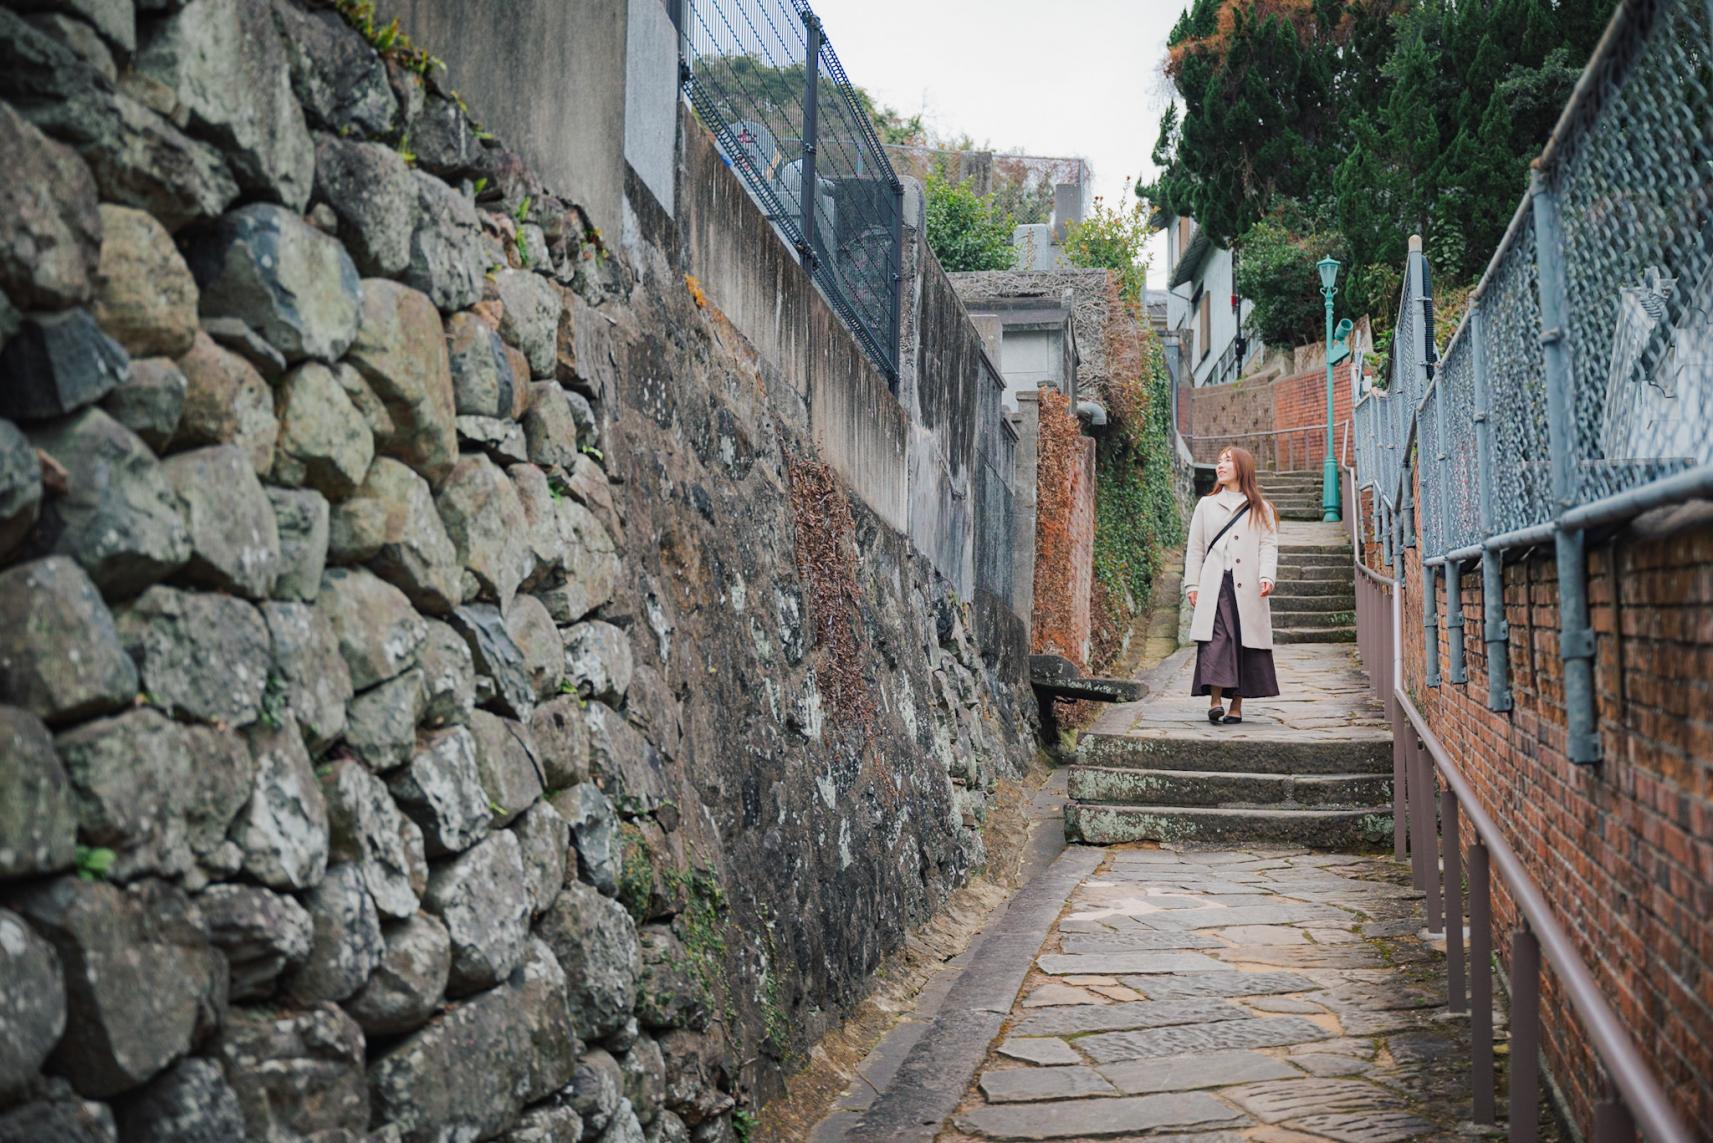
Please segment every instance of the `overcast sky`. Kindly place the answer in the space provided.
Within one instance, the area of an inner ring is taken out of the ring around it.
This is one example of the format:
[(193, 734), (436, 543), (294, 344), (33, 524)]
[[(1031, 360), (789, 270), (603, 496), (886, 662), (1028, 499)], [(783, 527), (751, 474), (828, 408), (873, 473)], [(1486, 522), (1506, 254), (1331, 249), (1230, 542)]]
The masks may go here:
[[(1016, 0), (811, 0), (851, 80), (906, 115), (924, 110), (929, 127), (945, 136), (965, 133), (999, 151), (1021, 149), (1030, 154), (1085, 157), (1093, 165), (1096, 192), (1112, 203), (1128, 203), (1131, 181), (1153, 173), (1148, 160), (1170, 89), (1161, 72), (1167, 34), (1184, 6), (1181, 0), (1059, 0), (1054, 5)], [(1149, 285), (1163, 285), (1163, 240), (1157, 238)]]

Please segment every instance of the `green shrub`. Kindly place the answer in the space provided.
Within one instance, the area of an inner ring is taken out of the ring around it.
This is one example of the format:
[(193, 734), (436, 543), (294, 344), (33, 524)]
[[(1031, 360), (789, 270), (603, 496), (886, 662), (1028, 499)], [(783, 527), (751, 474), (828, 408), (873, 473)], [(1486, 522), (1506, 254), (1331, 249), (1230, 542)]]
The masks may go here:
[(937, 174), (930, 174), (924, 181), (927, 240), (942, 268), (949, 272), (1011, 269), (1015, 263), (1012, 235), (1014, 228), (1012, 217), (994, 201), (994, 195), (978, 196), (967, 181), (954, 183)]

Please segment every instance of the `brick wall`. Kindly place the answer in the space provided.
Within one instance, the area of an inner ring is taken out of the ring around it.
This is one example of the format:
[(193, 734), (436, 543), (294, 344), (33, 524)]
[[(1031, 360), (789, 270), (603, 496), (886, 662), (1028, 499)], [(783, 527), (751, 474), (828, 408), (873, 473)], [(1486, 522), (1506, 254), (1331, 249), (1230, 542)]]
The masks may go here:
[[(1198, 463), (1212, 463), (1227, 444), (1240, 444), (1256, 454), (1263, 469), (1316, 470), (1325, 460), (1325, 371), (1323, 366), (1290, 376), (1260, 381), (1245, 379), (1226, 385), (1179, 390), (1180, 427)], [(1345, 448), (1344, 426), (1351, 414), (1349, 361), (1334, 367), (1335, 447)]]
[[(1589, 598), (1597, 640), (1596, 681), (1604, 763), (1582, 767), (1567, 762), (1555, 562), (1549, 545), (1505, 568), (1504, 587), (1514, 711), (1496, 714), (1487, 708), (1487, 656), (1481, 637), (1482, 589), (1478, 566), (1461, 578), (1468, 683), (1427, 688), (1420, 549), (1407, 551), (1403, 619), (1406, 687), (1577, 943), (1598, 985), (1699, 1138), (1713, 1137), (1713, 841), (1713, 508), (1701, 505), (1654, 513), (1589, 551)], [(1591, 1131), (1593, 1103), (1604, 1094), (1594, 1054), (1555, 975), (1548, 969), (1543, 982), (1547, 1064), (1581, 1130)], [(1518, 915), (1509, 894), (1494, 877), (1495, 944), (1507, 966)], [(1438, 645), (1442, 678), (1450, 680), (1444, 583), (1439, 584)]]

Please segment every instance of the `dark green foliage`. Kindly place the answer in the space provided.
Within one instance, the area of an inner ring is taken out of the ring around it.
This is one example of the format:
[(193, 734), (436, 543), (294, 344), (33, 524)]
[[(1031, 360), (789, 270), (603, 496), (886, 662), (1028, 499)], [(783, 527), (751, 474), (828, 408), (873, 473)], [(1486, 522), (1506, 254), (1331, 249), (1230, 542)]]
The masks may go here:
[(1011, 269), (1015, 260), (1012, 237), (1014, 226), (1011, 216), (995, 203), (994, 195), (978, 196), (967, 182), (954, 183), (932, 173), (924, 182), (927, 240), (942, 268), (949, 272)]
[(1254, 303), (1249, 327), (1268, 344), (1291, 345), (1311, 342), (1324, 337), (1324, 301), (1319, 291), (1316, 263), (1328, 254), (1343, 261), (1347, 256), (1342, 234), (1332, 229), (1318, 229), (1311, 218), (1293, 202), (1287, 202), (1281, 210), (1257, 223), (1246, 233), (1237, 265), (1237, 287), (1241, 295)]
[(1094, 573), (1110, 601), (1128, 601), (1128, 613), (1146, 607), (1163, 556), (1183, 539), (1183, 522), (1173, 486), (1172, 394), (1169, 375), (1156, 345), (1144, 355), (1143, 378), (1146, 396), (1140, 425), (1118, 425), (1097, 445), (1096, 518), (1094, 545)]
[[(1617, 0), (1194, 0), (1170, 36), (1168, 69), (1183, 103), (1168, 110), (1154, 154), (1162, 172), (1154, 185), (1137, 189), (1172, 214), (1190, 214), (1212, 236), (1251, 258), (1249, 243), (1270, 247), (1262, 260), (1279, 256), (1279, 224), (1310, 245), (1334, 225), (1345, 250), (1341, 307), (1389, 320), (1391, 272), (1404, 261), (1409, 234), (1419, 233), (1442, 282), (1472, 282), (1483, 270), (1525, 191), (1528, 164), (1544, 143)], [(1312, 225), (1299, 231), (1276, 217), (1284, 200), (1297, 201)], [(1258, 300), (1267, 287), (1249, 275), (1243, 293)], [(1268, 318), (1270, 326), (1297, 330), (1297, 320)]]

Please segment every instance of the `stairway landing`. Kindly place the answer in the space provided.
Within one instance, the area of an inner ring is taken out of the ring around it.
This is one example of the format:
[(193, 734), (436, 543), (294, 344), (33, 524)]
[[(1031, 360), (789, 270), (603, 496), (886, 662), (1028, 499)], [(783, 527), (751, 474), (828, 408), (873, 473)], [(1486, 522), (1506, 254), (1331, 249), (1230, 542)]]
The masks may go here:
[(1082, 738), (1069, 779), (1068, 836), (1094, 844), (1138, 841), (1300, 844), (1322, 848), (1361, 848), (1391, 840), (1391, 731), (1349, 644), (1278, 645), (1274, 654), (1282, 696), (1245, 702), (1243, 725), (1215, 726), (1205, 720), (1206, 698), (1190, 696), (1195, 647), (1181, 649), (1152, 673), (1146, 699), (1109, 708)]

